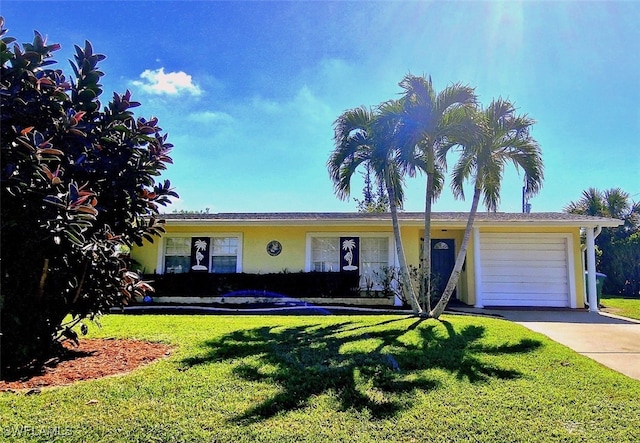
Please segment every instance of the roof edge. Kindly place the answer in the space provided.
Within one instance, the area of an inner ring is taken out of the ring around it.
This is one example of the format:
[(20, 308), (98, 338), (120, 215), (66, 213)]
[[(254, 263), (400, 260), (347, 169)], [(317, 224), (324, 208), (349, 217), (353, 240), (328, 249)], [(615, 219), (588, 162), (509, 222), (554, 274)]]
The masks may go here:
[[(277, 224), (284, 225), (353, 225), (358, 224), (375, 225), (392, 222), (389, 213), (322, 212), (275, 212), (273, 213), (222, 213), (200, 214), (162, 214), (158, 217), (165, 219), (167, 224), (174, 225), (180, 224), (187, 225), (205, 225), (209, 224), (224, 225), (240, 224), (261, 225)], [(502, 226), (506, 225), (531, 226), (547, 226), (616, 227), (622, 225), (624, 221), (617, 219), (556, 212), (531, 213), (478, 212), (474, 224), (478, 226)], [(465, 227), (468, 216), (468, 212), (433, 212), (432, 217), (432, 224), (437, 227), (443, 225), (454, 227)], [(402, 225), (422, 225), (424, 221), (424, 212), (400, 212), (398, 216)]]

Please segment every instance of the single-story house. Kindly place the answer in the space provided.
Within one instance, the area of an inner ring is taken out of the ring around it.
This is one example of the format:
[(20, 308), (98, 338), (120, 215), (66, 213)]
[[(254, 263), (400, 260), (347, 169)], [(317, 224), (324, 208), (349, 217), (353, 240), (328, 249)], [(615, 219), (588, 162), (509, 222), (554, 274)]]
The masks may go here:
[[(295, 272), (356, 272), (361, 287), (378, 288), (381, 271), (385, 268), (397, 268), (398, 264), (390, 214), (359, 213), (209, 213), (203, 214), (165, 214), (166, 233), (154, 242), (133, 248), (132, 257), (144, 273), (159, 275), (173, 273), (224, 273), (265, 274)], [(587, 304), (596, 311), (596, 293), (594, 240), (602, 228), (619, 226), (622, 222), (616, 219), (561, 213), (495, 213), (477, 213), (456, 297), (463, 303), (477, 307), (514, 306), (584, 308)], [(444, 212), (432, 214), (432, 249), (434, 274), (448, 276), (461, 243), (467, 219), (467, 213)], [(403, 212), (399, 214), (402, 239), (408, 266), (418, 268), (424, 235), (424, 214), (414, 212)], [(589, 284), (584, 283), (587, 270)], [(185, 296), (190, 288), (184, 287)]]

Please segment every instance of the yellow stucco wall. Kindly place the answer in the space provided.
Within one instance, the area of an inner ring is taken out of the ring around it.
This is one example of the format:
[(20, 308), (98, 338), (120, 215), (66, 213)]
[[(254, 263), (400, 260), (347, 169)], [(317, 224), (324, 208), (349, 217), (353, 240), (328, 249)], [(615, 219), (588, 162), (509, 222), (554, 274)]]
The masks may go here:
[[(279, 272), (285, 270), (293, 272), (305, 270), (307, 234), (316, 233), (355, 235), (359, 233), (392, 233), (391, 229), (380, 227), (368, 227), (352, 226), (348, 227), (296, 226), (260, 226), (242, 225), (221, 227), (187, 226), (172, 225), (167, 227), (165, 236), (194, 236), (239, 235), (242, 239), (242, 271), (249, 273), (258, 273)], [(151, 244), (147, 242), (141, 247), (133, 247), (132, 256), (146, 272), (158, 271), (159, 252), (163, 247), (163, 241), (159, 240)], [(267, 244), (273, 240), (278, 240), (282, 245), (282, 252), (277, 256), (270, 256), (266, 250)]]
[(158, 247), (161, 240), (157, 238), (153, 243), (151, 243), (145, 240), (142, 247), (133, 246), (131, 252), (132, 259), (134, 260), (134, 268), (139, 271), (150, 274), (156, 272), (158, 252)]
[[(304, 271), (306, 263), (307, 238), (309, 234), (347, 235), (386, 234), (393, 240), (392, 227), (359, 225), (341, 226), (269, 226), (257, 225), (209, 226), (167, 225), (165, 236), (194, 236), (239, 235), (242, 239), (242, 272), (259, 273), (279, 272), (286, 270), (293, 272)], [(141, 247), (133, 247), (132, 257), (138, 263), (139, 269), (146, 273), (161, 272), (161, 254), (164, 248), (164, 241), (160, 239), (152, 243), (147, 242)], [(403, 226), (401, 232), (407, 263), (417, 268), (420, 261), (420, 250), (424, 229), (416, 226)], [(434, 229), (431, 237), (435, 239), (454, 239), (457, 254), (463, 234), (462, 230), (450, 230)], [(274, 257), (267, 254), (266, 245), (274, 239), (282, 243), (282, 253)], [(467, 298), (467, 284), (465, 271), (459, 284), (458, 295), (464, 302)]]
[[(326, 233), (336, 235), (365, 235), (369, 233), (384, 233), (392, 237), (392, 227), (359, 225), (339, 226), (282, 226), (248, 225), (211, 226), (177, 225), (166, 225), (166, 236), (178, 235), (183, 236), (191, 236), (240, 235), (242, 239), (242, 272), (259, 273), (279, 272), (286, 270), (293, 272), (305, 270), (306, 262), (307, 239), (309, 234)], [(538, 227), (520, 227), (480, 227), (480, 234), (486, 233), (557, 233), (569, 235), (572, 239), (573, 265), (575, 277), (575, 298), (577, 307), (584, 307), (583, 297), (584, 291), (584, 269), (580, 247), (579, 228)], [(458, 287), (458, 298), (466, 304), (473, 305), (476, 300), (474, 276), (475, 261), (472, 236), (468, 245), (467, 259)], [(143, 247), (133, 247), (132, 256), (139, 264), (141, 270), (147, 274), (160, 271), (158, 267), (164, 246), (161, 238), (152, 244), (146, 242)], [(420, 240), (423, 236), (424, 230), (417, 226), (402, 226), (401, 232), (407, 263), (418, 268), (420, 255)], [(432, 229), (432, 239), (454, 239), (457, 255), (464, 233), (463, 229)], [(278, 240), (282, 245), (282, 251), (280, 255), (273, 257), (266, 252), (266, 245), (273, 240)]]

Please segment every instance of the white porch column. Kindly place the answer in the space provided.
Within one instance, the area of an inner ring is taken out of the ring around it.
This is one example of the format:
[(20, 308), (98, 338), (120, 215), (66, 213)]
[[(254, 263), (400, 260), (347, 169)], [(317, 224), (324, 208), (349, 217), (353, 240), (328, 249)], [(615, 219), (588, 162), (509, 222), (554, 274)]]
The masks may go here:
[(586, 241), (587, 263), (587, 295), (589, 306), (589, 311), (594, 312), (598, 312), (597, 290), (596, 285), (595, 244), (594, 228), (587, 227), (586, 230)]
[(164, 257), (165, 249), (165, 242), (164, 237), (160, 237), (157, 241), (157, 254), (156, 269), (152, 272), (159, 274), (163, 274), (166, 272), (165, 267), (165, 261)]
[(475, 294), (475, 308), (484, 308), (483, 300), (482, 275), (481, 259), (480, 240), (480, 232), (478, 227), (473, 227), (473, 240), (474, 262), (474, 272)]

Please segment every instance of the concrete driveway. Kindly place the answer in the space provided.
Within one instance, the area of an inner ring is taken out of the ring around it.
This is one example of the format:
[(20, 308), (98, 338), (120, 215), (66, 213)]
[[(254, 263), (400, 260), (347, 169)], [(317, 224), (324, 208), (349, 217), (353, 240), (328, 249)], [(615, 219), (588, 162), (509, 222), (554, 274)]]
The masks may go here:
[(582, 310), (498, 310), (482, 309), (481, 313), (497, 315), (540, 333), (604, 365), (630, 377), (640, 380), (640, 321), (625, 318), (603, 313), (594, 313)]

